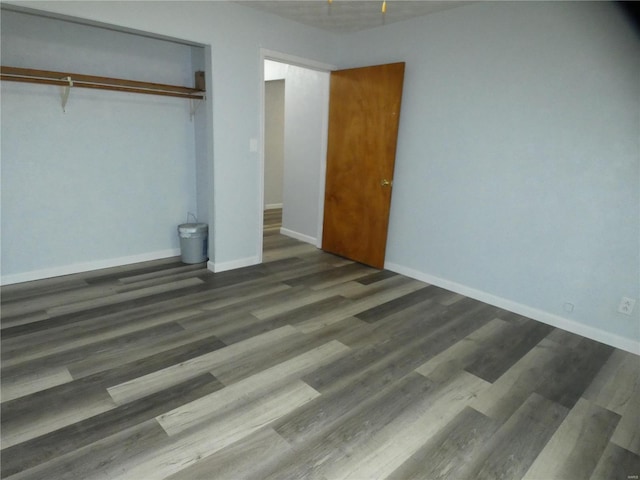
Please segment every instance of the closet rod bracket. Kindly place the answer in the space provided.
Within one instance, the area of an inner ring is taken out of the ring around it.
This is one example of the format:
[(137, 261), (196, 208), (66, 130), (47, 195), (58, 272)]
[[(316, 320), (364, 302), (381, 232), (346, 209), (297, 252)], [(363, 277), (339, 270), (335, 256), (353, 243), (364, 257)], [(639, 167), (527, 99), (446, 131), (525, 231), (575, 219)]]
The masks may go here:
[(66, 105), (69, 97), (70, 91), (73, 86), (73, 82), (71, 77), (69, 76), (63, 78), (60, 80), (66, 81), (69, 83), (68, 84), (61, 87), (62, 90), (61, 95), (61, 100), (63, 113), (66, 113)]

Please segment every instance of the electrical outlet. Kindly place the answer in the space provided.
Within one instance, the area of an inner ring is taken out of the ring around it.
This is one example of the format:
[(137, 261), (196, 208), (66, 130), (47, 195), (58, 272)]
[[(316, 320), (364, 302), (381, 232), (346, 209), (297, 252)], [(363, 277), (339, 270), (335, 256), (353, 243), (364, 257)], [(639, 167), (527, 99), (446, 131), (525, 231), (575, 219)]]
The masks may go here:
[(635, 305), (636, 301), (637, 300), (626, 297), (622, 297), (618, 308), (618, 312), (627, 315), (631, 315)]

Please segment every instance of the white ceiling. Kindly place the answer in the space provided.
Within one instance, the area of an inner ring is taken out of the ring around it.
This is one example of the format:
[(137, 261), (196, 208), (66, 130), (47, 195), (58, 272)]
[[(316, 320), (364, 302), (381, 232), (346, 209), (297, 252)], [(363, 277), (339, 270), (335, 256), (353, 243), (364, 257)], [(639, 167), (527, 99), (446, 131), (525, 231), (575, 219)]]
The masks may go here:
[(245, 0), (237, 0), (240, 4), (304, 24), (339, 33), (347, 33), (392, 23), (468, 4), (474, 2), (447, 0), (443, 1), (421, 0), (406, 1), (400, 0), (386, 0), (386, 13), (381, 13), (383, 0), (334, 0), (330, 3), (326, 0), (300, 0), (296, 1), (280, 0), (261, 0), (257, 1)]

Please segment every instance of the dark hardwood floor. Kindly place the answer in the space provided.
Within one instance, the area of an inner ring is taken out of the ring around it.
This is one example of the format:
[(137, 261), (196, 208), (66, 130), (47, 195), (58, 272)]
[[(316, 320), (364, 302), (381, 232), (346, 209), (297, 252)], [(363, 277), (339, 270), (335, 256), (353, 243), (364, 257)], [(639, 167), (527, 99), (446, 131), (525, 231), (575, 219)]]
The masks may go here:
[(640, 357), (388, 271), (378, 271), (319, 251), (311, 246), (280, 235), (278, 212), (270, 212), (265, 219), (264, 264), (213, 275), (203, 265), (185, 265), (175, 258), (11, 286), (2, 288), (2, 477), (14, 479), (370, 479), (635, 479), (640, 475)]

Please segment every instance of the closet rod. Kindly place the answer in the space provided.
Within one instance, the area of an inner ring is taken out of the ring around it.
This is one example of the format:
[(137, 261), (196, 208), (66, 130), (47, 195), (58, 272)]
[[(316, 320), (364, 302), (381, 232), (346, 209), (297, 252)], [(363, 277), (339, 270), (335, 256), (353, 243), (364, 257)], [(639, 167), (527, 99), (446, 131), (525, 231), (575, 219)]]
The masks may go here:
[(13, 67), (0, 66), (0, 80), (63, 86), (69, 86), (71, 82), (74, 87), (97, 89), (176, 97), (192, 99), (203, 99), (205, 92), (201, 90), (187, 87), (129, 80), (88, 75)]

